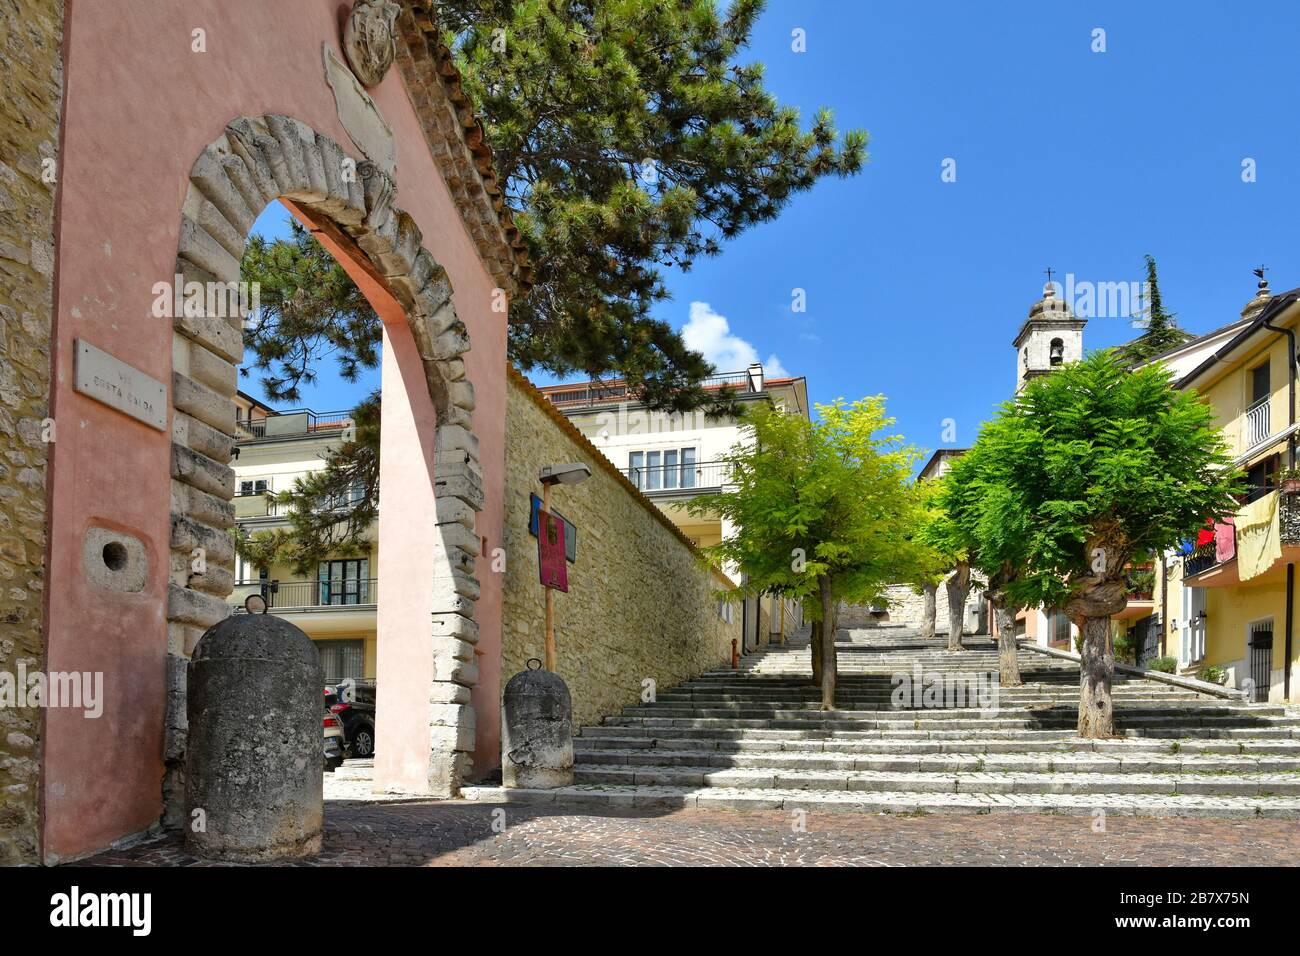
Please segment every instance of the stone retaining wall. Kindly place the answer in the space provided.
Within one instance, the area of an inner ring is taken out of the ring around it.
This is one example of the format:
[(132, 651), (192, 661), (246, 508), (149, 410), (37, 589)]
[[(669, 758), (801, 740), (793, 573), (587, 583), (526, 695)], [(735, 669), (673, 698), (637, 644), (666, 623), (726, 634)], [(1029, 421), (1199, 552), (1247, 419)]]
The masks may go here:
[(567, 682), (573, 698), (575, 728), (639, 702), (647, 678), (660, 691), (729, 660), (732, 638), (740, 639), (740, 606), (734, 605), (731, 624), (720, 617), (716, 593), (731, 586), (727, 578), (700, 565), (701, 556), (678, 529), (645, 497), (528, 382), (511, 370), (507, 412), (504, 599), (502, 661), (503, 683), (544, 652), (544, 593), (539, 581), (536, 539), (529, 534), (530, 493), (542, 494), (536, 477), (543, 465), (580, 461), (591, 467), (592, 478), (576, 486), (559, 486), (552, 494), (552, 508), (578, 527), (576, 561), (568, 565), (569, 592), (554, 595), (558, 674)]
[[(0, 6), (0, 68), (5, 76), (5, 94), (0, 99), (0, 596), (0, 671), (13, 675), (21, 662), (28, 673), (44, 670), (42, 626), (45, 567), (47, 441), (52, 438), (47, 425), (50, 365), (56, 164), (63, 81), (62, 59), (63, 5), (55, 0), (5, 0)], [(0, 866), (38, 862), (38, 762), (42, 724), (40, 709), (0, 707)]]
[[(843, 628), (867, 627), (875, 623), (887, 623), (919, 628), (922, 620), (923, 596), (907, 584), (889, 585), (886, 590), (887, 614), (871, 614), (868, 607), (844, 604), (840, 606), (838, 625)], [(948, 629), (948, 603), (946, 589), (941, 582), (936, 593), (936, 632), (947, 634)], [(968, 607), (978, 603), (980, 590), (973, 586), (968, 599)]]

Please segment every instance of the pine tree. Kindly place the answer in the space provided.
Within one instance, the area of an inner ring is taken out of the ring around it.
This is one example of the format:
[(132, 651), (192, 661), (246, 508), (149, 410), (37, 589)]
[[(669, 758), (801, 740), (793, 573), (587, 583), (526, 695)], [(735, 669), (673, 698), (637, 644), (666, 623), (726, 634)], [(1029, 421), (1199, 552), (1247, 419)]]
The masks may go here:
[(1148, 314), (1146, 327), (1142, 335), (1117, 349), (1122, 360), (1131, 365), (1140, 364), (1196, 338), (1192, 334), (1178, 327), (1175, 316), (1164, 309), (1159, 290), (1155, 259), (1148, 253), (1145, 257), (1147, 271), (1146, 290), (1148, 302)]

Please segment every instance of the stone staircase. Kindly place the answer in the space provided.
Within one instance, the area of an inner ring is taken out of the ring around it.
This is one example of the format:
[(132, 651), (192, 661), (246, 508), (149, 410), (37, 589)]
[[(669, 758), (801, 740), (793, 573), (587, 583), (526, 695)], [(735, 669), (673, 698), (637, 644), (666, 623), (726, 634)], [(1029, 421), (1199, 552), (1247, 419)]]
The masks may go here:
[[(1300, 817), (1300, 719), (1278, 706), (1243, 703), (1144, 679), (1116, 679), (1114, 692), (1119, 738), (1093, 741), (1076, 737), (1078, 665), (1023, 649), (1019, 653), (1024, 687), (997, 689), (997, 651), (989, 638), (966, 637), (966, 652), (948, 653), (943, 639), (922, 641), (914, 630), (887, 626), (839, 633), (837, 710), (822, 712), (819, 690), (811, 685), (807, 639), (748, 655), (739, 669), (721, 668), (659, 694), (654, 703), (628, 708), (575, 737), (575, 785), (551, 791), (466, 787), (470, 799), (656, 808), (681, 807), (906, 813), (1018, 812), (1093, 815), (1099, 812), (1144, 816)], [(949, 687), (948, 706), (929, 706), (920, 690), (900, 702), (893, 691), (897, 673)], [(996, 693), (996, 699), (954, 692), (957, 688)]]

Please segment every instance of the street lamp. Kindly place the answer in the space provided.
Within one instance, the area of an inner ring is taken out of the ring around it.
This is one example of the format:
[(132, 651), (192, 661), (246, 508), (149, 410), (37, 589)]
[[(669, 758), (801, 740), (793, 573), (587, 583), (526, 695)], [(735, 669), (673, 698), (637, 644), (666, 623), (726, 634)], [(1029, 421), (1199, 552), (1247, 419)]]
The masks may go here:
[[(546, 520), (551, 520), (549, 505), (551, 490), (557, 484), (575, 485), (591, 477), (591, 469), (585, 464), (579, 462), (544, 466), (539, 473), (539, 480), (543, 487), (542, 511), (546, 516)], [(553, 587), (545, 586), (545, 658), (544, 667), (551, 672), (556, 672), (556, 650), (553, 626)], [(546, 531), (539, 520), (538, 532), (539, 546)]]

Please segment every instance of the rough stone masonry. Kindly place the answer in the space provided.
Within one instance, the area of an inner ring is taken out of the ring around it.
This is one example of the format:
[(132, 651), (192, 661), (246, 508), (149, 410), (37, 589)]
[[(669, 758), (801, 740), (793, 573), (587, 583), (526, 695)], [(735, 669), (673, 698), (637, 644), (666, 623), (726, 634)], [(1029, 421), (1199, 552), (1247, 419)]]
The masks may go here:
[(555, 595), (557, 670), (571, 692), (575, 727), (641, 702), (650, 680), (659, 692), (730, 660), (731, 640), (741, 638), (739, 610), (728, 623), (719, 614), (717, 593), (732, 587), (727, 578), (704, 567), (689, 540), (517, 372), (511, 371), (508, 391), (506, 460), (505, 575), (502, 653), (502, 678), (524, 671), (530, 658), (543, 658), (543, 591), (539, 582), (536, 541), (529, 533), (530, 494), (541, 490), (536, 478), (542, 465), (582, 460), (591, 468), (592, 478), (578, 485), (559, 487), (552, 495), (552, 507), (577, 526), (577, 561), (570, 567), (569, 592)]
[[(14, 674), (20, 661), (29, 673), (44, 669), (42, 619), (44, 580), (46, 470), (48, 430), (56, 166), (63, 79), (61, 56), (64, 11), (61, 0), (0, 0), (0, 72), (5, 78), (5, 92), (0, 98), (0, 669)], [(0, 866), (38, 862), (38, 759), (42, 722), (38, 708), (0, 708)]]

